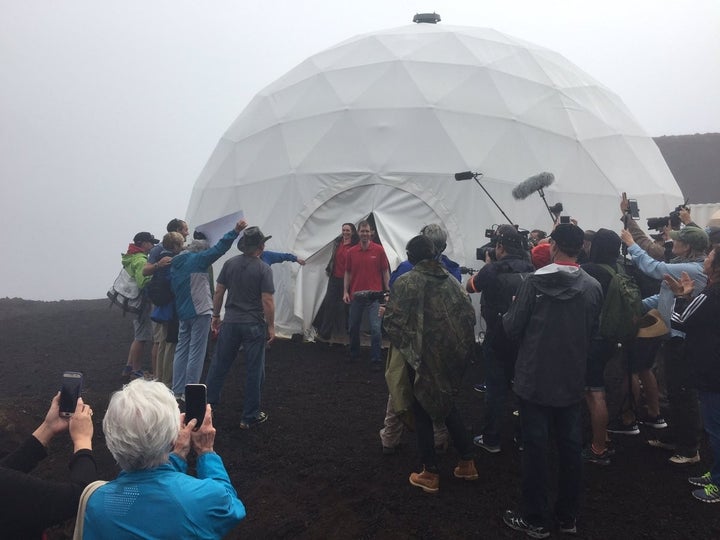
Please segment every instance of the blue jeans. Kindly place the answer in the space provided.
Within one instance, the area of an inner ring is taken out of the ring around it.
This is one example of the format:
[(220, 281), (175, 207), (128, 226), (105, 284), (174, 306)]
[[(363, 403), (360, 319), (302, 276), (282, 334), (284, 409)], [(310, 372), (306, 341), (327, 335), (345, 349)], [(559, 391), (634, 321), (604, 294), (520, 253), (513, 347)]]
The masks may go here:
[(243, 344), (246, 360), (246, 375), (242, 421), (247, 422), (257, 419), (260, 413), (261, 389), (264, 381), (265, 351), (267, 336), (267, 328), (265, 323), (233, 323), (223, 322), (219, 335), (214, 356), (206, 379), (208, 398), (208, 402), (213, 405), (219, 403), (221, 391), (227, 374), (238, 353), (239, 348)]
[(211, 315), (207, 314), (194, 317), (194, 318), (180, 321), (178, 341), (173, 362), (173, 376), (172, 391), (177, 396), (184, 394), (185, 384), (195, 384), (200, 382), (206, 353), (211, 321)]
[(501, 328), (495, 332), (488, 332), (483, 346), (483, 363), (485, 374), (486, 391), (485, 398), (485, 413), (482, 432), (485, 443), (492, 446), (500, 446), (501, 440), (501, 429), (504, 422), (507, 398), (511, 384), (517, 352), (516, 347), (509, 343), (505, 336), (496, 332), (502, 332)]
[(582, 466), (581, 450), (582, 446), (581, 427), (581, 411), (580, 402), (564, 407), (553, 407), (543, 406), (520, 399), (520, 416), (524, 449), (522, 453), (522, 484), (523, 516), (528, 523), (538, 526), (549, 526), (548, 499), (548, 454), (549, 432), (553, 428), (558, 451), (558, 495), (555, 507), (555, 517), (562, 522), (567, 522), (577, 518), (582, 484), (581, 470)]
[(708, 434), (709, 444), (713, 454), (713, 462), (711, 470), (710, 469), (713, 484), (720, 487), (720, 393), (703, 391), (699, 391), (700, 405), (701, 412), (705, 430)]
[(371, 337), (371, 361), (381, 361), (381, 344), (382, 340), (381, 319), (378, 314), (379, 306), (379, 301), (376, 300), (371, 302), (363, 298), (355, 298), (351, 301), (349, 316), (350, 348), (349, 352), (351, 358), (356, 359), (360, 357), (360, 327), (364, 311), (368, 309), (368, 319), (370, 327)]

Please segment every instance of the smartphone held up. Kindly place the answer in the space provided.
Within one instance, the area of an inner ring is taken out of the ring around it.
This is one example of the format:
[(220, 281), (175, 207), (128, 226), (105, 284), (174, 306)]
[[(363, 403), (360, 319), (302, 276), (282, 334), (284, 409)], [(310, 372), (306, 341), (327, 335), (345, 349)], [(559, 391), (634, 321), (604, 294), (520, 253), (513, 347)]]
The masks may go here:
[(197, 420), (194, 430), (198, 430), (201, 426), (203, 422), (205, 414), (207, 402), (207, 389), (205, 384), (189, 384), (185, 386), (185, 424), (188, 424), (193, 418)]
[(69, 417), (73, 415), (76, 408), (78, 398), (80, 398), (82, 393), (83, 373), (74, 371), (67, 371), (63, 373), (60, 395), (59, 414), (63, 417)]

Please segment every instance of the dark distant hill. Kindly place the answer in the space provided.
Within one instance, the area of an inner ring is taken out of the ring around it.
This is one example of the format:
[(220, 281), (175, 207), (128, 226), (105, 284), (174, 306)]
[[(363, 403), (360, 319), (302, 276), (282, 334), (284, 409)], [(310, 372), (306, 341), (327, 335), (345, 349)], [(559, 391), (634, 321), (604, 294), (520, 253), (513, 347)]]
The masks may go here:
[(690, 202), (695, 204), (720, 202), (720, 133), (701, 134), (657, 137), (654, 139), (683, 193)]

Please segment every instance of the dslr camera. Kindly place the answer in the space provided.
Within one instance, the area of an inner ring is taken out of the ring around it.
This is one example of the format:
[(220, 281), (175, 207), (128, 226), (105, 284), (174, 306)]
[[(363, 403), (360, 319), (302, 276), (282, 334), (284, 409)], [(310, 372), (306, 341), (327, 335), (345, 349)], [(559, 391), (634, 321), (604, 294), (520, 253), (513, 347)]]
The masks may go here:
[(682, 210), (687, 208), (687, 201), (682, 204), (677, 206), (668, 216), (647, 218), (647, 228), (653, 230), (662, 231), (669, 221), (672, 230), (679, 230), (681, 223), (679, 212)]
[(476, 249), (476, 259), (478, 260), (485, 261), (488, 254), (491, 261), (497, 261), (496, 256), (495, 249), (497, 245), (497, 238), (496, 234), (497, 226), (493, 226), (492, 228), (485, 230), (485, 238), (489, 239), (489, 242), (482, 246)]

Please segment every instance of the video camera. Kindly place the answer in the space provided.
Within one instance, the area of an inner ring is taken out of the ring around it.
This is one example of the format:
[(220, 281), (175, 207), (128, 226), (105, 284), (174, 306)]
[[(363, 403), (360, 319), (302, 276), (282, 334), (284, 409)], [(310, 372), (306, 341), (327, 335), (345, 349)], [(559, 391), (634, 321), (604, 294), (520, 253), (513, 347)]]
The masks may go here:
[[(476, 259), (484, 261), (486, 260), (486, 255), (488, 255), (491, 261), (496, 261), (497, 259), (495, 250), (498, 244), (498, 225), (493, 225), (492, 228), (485, 230), (485, 238), (489, 238), (489, 242), (482, 246), (476, 249)], [(529, 233), (529, 230), (520, 229), (516, 224), (514, 226), (520, 236), (520, 247), (528, 251), (529, 247), (528, 237)]]
[(354, 292), (353, 297), (356, 298), (365, 299), (370, 302), (373, 302), (377, 300), (383, 300), (389, 295), (389, 291), (380, 291), (364, 290)]
[(688, 199), (682, 204), (677, 206), (668, 216), (647, 218), (647, 225), (648, 229), (654, 229), (652, 230), (662, 231), (669, 222), (671, 227), (674, 230), (678, 230), (681, 224), (680, 213), (681, 210), (687, 210)]

